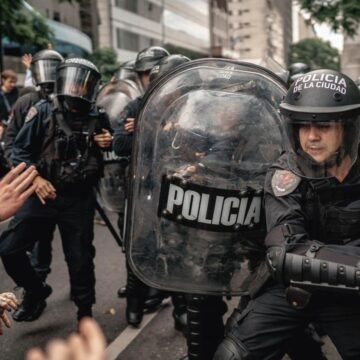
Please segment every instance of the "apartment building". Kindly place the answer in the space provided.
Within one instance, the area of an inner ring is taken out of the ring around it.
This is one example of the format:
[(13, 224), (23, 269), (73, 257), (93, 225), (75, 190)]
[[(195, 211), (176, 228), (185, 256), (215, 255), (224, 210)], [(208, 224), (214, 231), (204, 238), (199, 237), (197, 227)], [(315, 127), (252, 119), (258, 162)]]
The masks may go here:
[(287, 66), (288, 62), (288, 55), (289, 47), (292, 41), (292, 5), (291, 1), (283, 0), (259, 0), (255, 1), (249, 0), (228, 0), (228, 4), (230, 17), (230, 46), (233, 51), (237, 53), (238, 58), (244, 60), (258, 62), (266, 57), (270, 57), (283, 66)]

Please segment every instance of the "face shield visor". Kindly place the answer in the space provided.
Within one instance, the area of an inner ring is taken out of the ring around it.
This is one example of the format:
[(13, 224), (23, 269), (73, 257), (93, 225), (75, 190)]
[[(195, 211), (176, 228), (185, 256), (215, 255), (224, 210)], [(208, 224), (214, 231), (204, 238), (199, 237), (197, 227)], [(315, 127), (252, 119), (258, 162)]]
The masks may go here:
[(43, 60), (38, 60), (32, 63), (31, 67), (31, 71), (35, 85), (37, 86), (50, 83), (54, 84), (55, 83), (56, 75), (56, 70), (60, 62), (59, 60), (51, 59), (45, 59)]
[(282, 118), (289, 141), (288, 145), (291, 156), (290, 165), (291, 169), (300, 176), (308, 178), (326, 178), (333, 177), (342, 168), (350, 168), (355, 162), (358, 156), (359, 136), (359, 116), (328, 120), (316, 121), (303, 120), (291, 118), (282, 114)]
[(99, 73), (87, 67), (75, 66), (63, 66), (57, 73), (56, 87), (55, 92), (60, 101), (64, 102), (68, 110), (82, 111), (90, 108), (91, 104), (94, 103), (98, 89), (100, 77)]

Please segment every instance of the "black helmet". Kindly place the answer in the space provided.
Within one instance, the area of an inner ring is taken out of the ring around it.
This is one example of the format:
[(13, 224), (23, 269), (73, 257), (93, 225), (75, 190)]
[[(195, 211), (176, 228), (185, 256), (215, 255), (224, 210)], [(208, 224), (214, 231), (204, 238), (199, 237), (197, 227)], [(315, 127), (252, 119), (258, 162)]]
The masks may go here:
[(183, 55), (179, 54), (174, 54), (165, 57), (161, 59), (159, 63), (152, 68), (150, 74), (150, 82), (152, 82), (157, 78), (164, 74), (166, 72), (180, 65), (189, 61), (191, 60), (187, 57)]
[(136, 58), (134, 71), (139, 72), (143, 72), (150, 71), (160, 60), (166, 56), (170, 55), (168, 51), (165, 49), (161, 47), (157, 46), (152, 46), (150, 47), (145, 49), (139, 52)]
[(296, 62), (298, 63), (294, 63), (290, 64), (289, 69), (291, 75), (302, 74), (306, 73), (310, 71), (310, 66), (306, 64), (301, 62)]
[(56, 81), (56, 87), (55, 94), (65, 108), (81, 112), (89, 111), (90, 107), (94, 103), (98, 88), (101, 76), (96, 66), (90, 61), (80, 58), (72, 58), (67, 60), (58, 67)]
[[(303, 175), (311, 177), (329, 177), (328, 170), (335, 166), (339, 166), (346, 156), (354, 163), (358, 155), (359, 133), (360, 92), (355, 83), (348, 76), (333, 70), (315, 70), (300, 77), (292, 84), (280, 106), (280, 111), (283, 117), (285, 127), (296, 163), (301, 168)], [(322, 143), (308, 142), (310, 148), (306, 149), (307, 144), (301, 144), (300, 130), (309, 129), (314, 126), (320, 132), (332, 128), (337, 134), (339, 145), (330, 153), (326, 154)]]
[(296, 62), (298, 63), (294, 63), (289, 66), (290, 77), (289, 78), (289, 83), (291, 84), (295, 81), (302, 75), (310, 71), (310, 66), (306, 64), (301, 62)]
[(122, 63), (119, 69), (114, 75), (113, 79), (116, 80), (131, 80), (135, 81), (137, 79), (137, 75), (134, 69), (135, 67), (135, 60), (132, 60)]
[(41, 86), (46, 93), (53, 92), (56, 75), (56, 70), (59, 65), (64, 61), (63, 57), (56, 51), (52, 50), (43, 50), (38, 52), (33, 56), (31, 66), (31, 71), (34, 82), (36, 86)]
[(355, 81), (355, 83), (359, 89), (360, 91), (360, 77), (358, 77)]

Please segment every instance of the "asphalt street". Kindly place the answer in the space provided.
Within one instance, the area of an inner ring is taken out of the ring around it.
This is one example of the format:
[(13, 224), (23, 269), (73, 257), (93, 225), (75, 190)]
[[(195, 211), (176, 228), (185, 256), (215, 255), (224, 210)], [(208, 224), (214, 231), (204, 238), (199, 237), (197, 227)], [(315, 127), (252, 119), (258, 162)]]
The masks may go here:
[[(104, 331), (108, 345), (107, 352), (108, 360), (178, 360), (186, 354), (186, 341), (182, 334), (174, 329), (171, 304), (167, 299), (157, 312), (145, 315), (141, 327), (137, 329), (127, 326), (125, 318), (125, 300), (118, 298), (116, 293), (119, 286), (125, 284), (126, 275), (125, 270), (125, 257), (106, 227), (99, 225), (95, 225), (96, 267), (96, 284), (97, 302), (94, 308), (94, 316)], [(12, 329), (6, 329), (6, 333), (0, 338), (0, 360), (23, 360), (29, 348), (38, 346), (44, 347), (47, 342), (55, 337), (65, 339), (70, 333), (76, 329), (76, 308), (69, 298), (69, 281), (67, 269), (61, 247), (60, 235), (56, 231), (53, 243), (53, 256), (52, 271), (48, 278), (48, 283), (53, 287), (53, 293), (48, 299), (46, 308), (43, 314), (37, 321), (17, 323), (13, 322)], [(5, 272), (0, 261), (0, 292), (13, 290), (15, 285)], [(329, 360), (336, 360), (340, 359), (327, 340), (326, 351)], [(230, 310), (235, 306), (238, 299), (234, 299), (228, 303)], [(109, 214), (113, 225), (117, 224), (115, 214)], [(0, 232), (6, 227), (7, 223), (0, 223)], [(16, 295), (20, 298), (22, 294), (21, 290), (15, 290)]]

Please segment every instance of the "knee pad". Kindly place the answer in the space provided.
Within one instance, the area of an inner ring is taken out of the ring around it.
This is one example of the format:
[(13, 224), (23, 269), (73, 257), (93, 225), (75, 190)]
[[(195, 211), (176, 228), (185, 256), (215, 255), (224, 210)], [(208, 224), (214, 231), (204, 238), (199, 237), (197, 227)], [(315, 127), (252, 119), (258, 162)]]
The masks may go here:
[(226, 337), (222, 342), (217, 349), (217, 350), (213, 358), (213, 360), (249, 360), (251, 359), (250, 354), (245, 345), (240, 342), (229, 337)]

